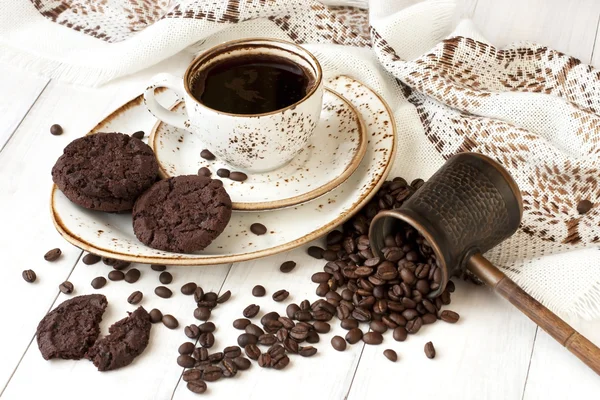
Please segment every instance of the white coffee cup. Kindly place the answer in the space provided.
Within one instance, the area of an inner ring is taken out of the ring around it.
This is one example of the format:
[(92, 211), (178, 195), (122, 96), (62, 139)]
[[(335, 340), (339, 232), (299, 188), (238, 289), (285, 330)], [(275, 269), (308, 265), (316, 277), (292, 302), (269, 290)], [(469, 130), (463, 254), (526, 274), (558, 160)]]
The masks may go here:
[[(323, 92), (322, 71), (317, 59), (305, 49), (290, 42), (273, 39), (245, 39), (223, 43), (205, 52), (196, 58), (186, 70), (183, 79), (169, 74), (163, 73), (154, 76), (144, 94), (144, 101), (149, 111), (157, 118), (171, 125), (187, 130), (198, 136), (203, 146), (228, 163), (247, 172), (261, 172), (273, 170), (286, 164), (308, 145), (321, 113)], [(227, 59), (255, 54), (264, 54), (285, 59), (301, 67), (309, 79), (306, 95), (296, 103), (281, 109), (260, 114), (233, 114), (210, 108), (193, 96), (191, 90), (195, 78), (212, 66)], [(155, 88), (164, 87), (174, 90), (185, 103), (186, 116), (168, 110), (158, 103), (154, 95)]]

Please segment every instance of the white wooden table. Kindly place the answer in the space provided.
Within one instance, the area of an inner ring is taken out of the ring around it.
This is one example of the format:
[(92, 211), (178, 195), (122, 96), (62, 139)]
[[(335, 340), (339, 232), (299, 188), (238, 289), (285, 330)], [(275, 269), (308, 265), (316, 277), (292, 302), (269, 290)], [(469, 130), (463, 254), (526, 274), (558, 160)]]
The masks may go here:
[[(148, 294), (142, 304), (148, 309), (156, 307), (179, 318), (181, 328), (171, 331), (160, 325), (153, 327), (150, 346), (131, 366), (115, 372), (98, 373), (89, 361), (43, 361), (33, 336), (38, 322), (49, 310), (68, 297), (58, 292), (58, 284), (68, 279), (75, 285), (76, 294), (91, 293), (90, 280), (109, 271), (105, 265), (86, 266), (81, 262), (82, 251), (66, 243), (53, 228), (48, 211), (48, 200), (51, 186), (50, 169), (65, 144), (88, 131), (102, 117), (140, 91), (148, 77), (159, 71), (182, 72), (190, 58), (182, 54), (148, 70), (97, 89), (72, 87), (0, 64), (0, 220), (2, 224), (0, 251), (2, 270), (0, 285), (0, 391), (2, 399), (65, 398), (108, 399), (176, 399), (195, 398), (180, 379), (182, 371), (175, 361), (179, 344), (187, 340), (182, 327), (192, 322), (193, 301), (179, 293), (180, 285), (193, 280), (208, 290), (234, 292), (231, 300), (214, 311), (212, 320), (218, 326), (216, 349), (235, 343), (238, 332), (230, 324), (250, 302), (257, 302), (266, 310), (284, 311), (283, 305), (272, 302), (270, 295), (258, 300), (249, 294), (254, 284), (263, 283), (271, 293), (284, 287), (291, 292), (290, 300), (316, 299), (310, 276), (324, 264), (309, 258), (303, 248), (257, 261), (201, 268), (172, 267), (174, 297), (164, 300), (152, 295), (158, 283), (158, 273), (140, 265), (142, 277), (135, 286), (122, 282), (109, 282), (102, 292), (109, 298), (110, 306), (104, 317), (103, 333), (111, 322), (124, 317), (133, 308), (125, 300), (134, 289)], [(458, 325), (434, 324), (403, 343), (394, 342), (388, 332), (382, 346), (353, 345), (343, 353), (334, 352), (328, 341), (342, 330), (338, 326), (322, 338), (317, 356), (309, 359), (294, 357), (286, 371), (264, 370), (255, 366), (232, 380), (209, 384), (211, 398), (274, 398), (277, 390), (290, 399), (371, 399), (391, 395), (395, 389), (403, 398), (486, 399), (600, 399), (600, 379), (515, 309), (483, 287), (476, 287), (459, 282), (450, 308), (462, 314)], [(532, 0), (464, 0), (462, 15), (472, 17), (490, 42), (502, 46), (518, 39), (542, 42), (600, 68), (600, 43), (599, 38), (600, 4), (597, 0), (560, 1)], [(600, 345), (600, 321), (591, 322), (568, 320), (595, 343)], [(42, 258), (45, 251), (59, 246), (64, 254), (57, 263), (46, 263)], [(423, 343), (432, 340), (439, 354), (433, 362), (423, 355)], [(299, 265), (291, 274), (278, 273), (280, 262), (293, 258)], [(34, 285), (22, 281), (21, 270), (33, 268), (39, 277)], [(385, 348), (396, 349), (400, 359), (394, 365), (381, 355)], [(47, 131), (54, 122), (65, 127), (65, 134), (56, 138)]]

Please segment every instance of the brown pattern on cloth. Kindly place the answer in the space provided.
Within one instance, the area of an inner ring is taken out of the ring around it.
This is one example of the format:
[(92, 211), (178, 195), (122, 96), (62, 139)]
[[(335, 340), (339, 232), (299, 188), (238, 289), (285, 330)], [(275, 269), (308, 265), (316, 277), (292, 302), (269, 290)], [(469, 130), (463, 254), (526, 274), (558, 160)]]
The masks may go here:
[[(187, 18), (225, 24), (245, 21), (258, 18), (268, 18), (275, 22), (291, 39), (299, 43), (309, 42), (332, 43), (355, 46), (368, 46), (370, 43), (366, 25), (368, 20), (367, 11), (352, 7), (326, 7), (315, 1), (308, 0), (300, 2), (285, 0), (199, 0), (193, 1), (163, 0), (30, 0), (41, 14), (52, 21), (87, 35), (112, 43), (124, 41), (153, 24), (165, 19)], [(306, 12), (298, 14), (298, 10), (306, 7)], [(306, 18), (306, 13), (310, 14), (312, 18)]]

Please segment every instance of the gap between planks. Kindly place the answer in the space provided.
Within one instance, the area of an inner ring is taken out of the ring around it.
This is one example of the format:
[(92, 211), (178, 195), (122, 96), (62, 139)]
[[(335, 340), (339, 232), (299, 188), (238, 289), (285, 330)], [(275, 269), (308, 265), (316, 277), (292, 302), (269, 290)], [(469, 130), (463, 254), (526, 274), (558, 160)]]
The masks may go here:
[(535, 348), (536, 341), (539, 329), (539, 326), (536, 326), (536, 330), (535, 332), (531, 350), (527, 372), (523, 388), (521, 399), (522, 400), (524, 399), (530, 371), (532, 361)]

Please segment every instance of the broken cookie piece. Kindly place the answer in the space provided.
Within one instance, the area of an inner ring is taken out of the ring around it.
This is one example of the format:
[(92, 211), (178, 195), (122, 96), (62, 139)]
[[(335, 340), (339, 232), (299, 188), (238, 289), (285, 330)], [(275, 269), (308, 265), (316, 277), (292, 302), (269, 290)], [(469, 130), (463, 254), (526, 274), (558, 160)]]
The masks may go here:
[(120, 368), (130, 364), (134, 359), (144, 351), (148, 344), (151, 327), (150, 316), (143, 307), (140, 307), (127, 317), (113, 324), (109, 329), (109, 335), (96, 341), (96, 342), (89, 350), (86, 357), (92, 361), (99, 371), (107, 371)]
[(99, 325), (108, 303), (104, 295), (95, 294), (74, 297), (62, 303), (43, 318), (38, 325), (36, 334), (38, 345), (44, 359), (48, 360), (53, 358), (70, 359), (82, 359), (98, 337), (100, 332)]

